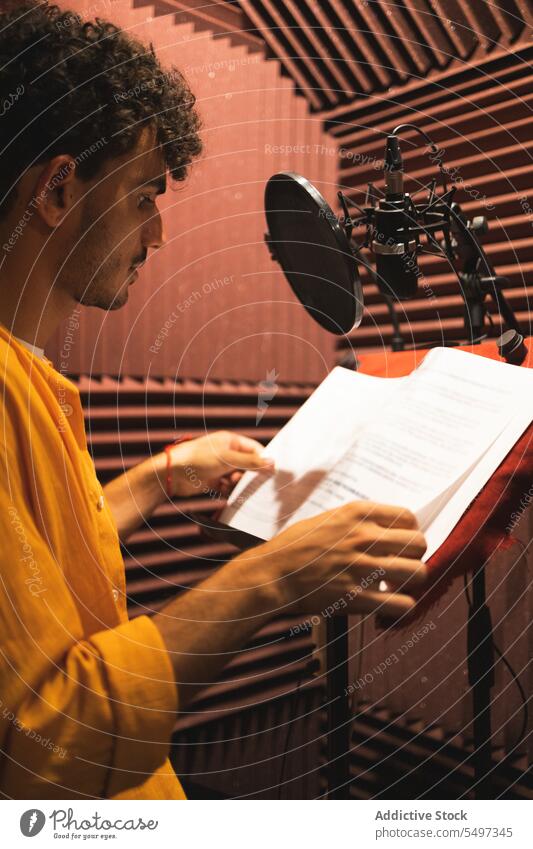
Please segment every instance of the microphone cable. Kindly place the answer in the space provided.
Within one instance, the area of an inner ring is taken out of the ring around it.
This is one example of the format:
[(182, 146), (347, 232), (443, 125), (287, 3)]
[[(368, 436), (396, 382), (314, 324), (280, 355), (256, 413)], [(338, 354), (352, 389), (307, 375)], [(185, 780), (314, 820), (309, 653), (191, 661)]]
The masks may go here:
[[(522, 725), (520, 731), (514, 744), (506, 755), (504, 759), (509, 758), (510, 754), (518, 748), (525, 738), (529, 720), (529, 713), (528, 700), (523, 686), (518, 675), (499, 647), (496, 643), (492, 634), (491, 636), (492, 647), (506, 667), (510, 675), (518, 690), (522, 703)], [(464, 590), (469, 612), (472, 608), (472, 600), (470, 595), (466, 572), (464, 578)], [(525, 553), (525, 546), (523, 546), (524, 550)]]

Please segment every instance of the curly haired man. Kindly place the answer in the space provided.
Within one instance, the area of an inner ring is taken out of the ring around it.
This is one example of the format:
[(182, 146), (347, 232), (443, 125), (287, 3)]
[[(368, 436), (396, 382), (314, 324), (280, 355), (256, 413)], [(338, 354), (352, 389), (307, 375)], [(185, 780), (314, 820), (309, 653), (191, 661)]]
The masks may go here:
[[(167, 758), (177, 711), (183, 711), (198, 688), (213, 680), (229, 657), (244, 646), (254, 632), (280, 611), (316, 614), (341, 597), (350, 597), (351, 612), (383, 611), (398, 617), (414, 604), (408, 591), (426, 578), (421, 560), (426, 545), (412, 514), (394, 507), (358, 502), (295, 525), (270, 541), (232, 559), (203, 583), (171, 600), (155, 615), (128, 619), (124, 567), (118, 544), (167, 497), (167, 484), (182, 498), (193, 493), (186, 468), (207, 486), (231, 486), (245, 468), (270, 472), (259, 443), (225, 430), (174, 446), (167, 469), (165, 454), (154, 455), (102, 489), (88, 453), (78, 390), (44, 356), (43, 348), (60, 322), (83, 306), (111, 310), (122, 307), (148, 253), (164, 244), (164, 230), (156, 199), (169, 180), (182, 181), (192, 160), (200, 154), (199, 121), (190, 89), (177, 69), (163, 69), (152, 48), (138, 42), (109, 22), (82, 19), (57, 7), (25, 0), (2, 15), (0, 25), (0, 279), (1, 481), (0, 537), (2, 549), (0, 604), (0, 790), (7, 798), (98, 798), (181, 799), (185, 796)], [(383, 569), (390, 594), (364, 589), (364, 577)]]

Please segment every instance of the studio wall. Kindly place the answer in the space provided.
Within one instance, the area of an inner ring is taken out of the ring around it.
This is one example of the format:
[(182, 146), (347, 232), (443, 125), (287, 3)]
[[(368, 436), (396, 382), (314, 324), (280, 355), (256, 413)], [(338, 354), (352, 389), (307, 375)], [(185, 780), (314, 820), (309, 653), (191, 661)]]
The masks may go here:
[[(489, 215), (488, 253), (509, 280), (509, 299), (526, 325), (530, 322), (533, 182), (531, 163), (531, 2), (494, 3), (429, 0), (402, 3), (390, 21), (383, 20), (390, 3), (345, 3), (241, 2), (249, 21), (237, 18), (237, 3), (101, 1), (101, 12), (154, 44), (165, 62), (180, 65), (196, 92), (204, 123), (205, 154), (185, 184), (162, 199), (169, 244), (148, 262), (125, 310), (107, 315), (88, 310), (63, 330), (47, 352), (53, 357), (69, 341), (69, 371), (78, 375), (98, 474), (104, 481), (161, 446), (177, 432), (229, 427), (267, 442), (305, 399), (307, 392), (297, 385), (320, 381), (334, 363), (333, 342), (304, 313), (263, 245), (262, 187), (272, 173), (285, 169), (303, 172), (332, 203), (339, 185), (355, 198), (368, 179), (375, 179), (386, 131), (401, 120), (416, 120), (435, 136), (451, 167), (459, 167), (466, 212)], [(238, 796), (316, 798), (323, 792), (322, 702), (324, 677), (316, 671), (315, 634), (290, 631), (296, 620), (274, 621), (248, 648), (242, 661), (227, 670), (191, 714), (178, 717), (173, 744), (174, 764), (182, 775), (222, 794)], [(458, 798), (471, 784), (471, 768), (463, 763), (471, 748), (471, 704), (465, 678), (463, 586), (457, 581), (432, 615), (447, 620), (438, 632), (443, 648), (436, 661), (429, 641), (413, 650), (395, 674), (392, 694), (379, 677), (354, 698), (353, 795), (358, 798), (404, 794), (408, 799), (433, 789), (438, 798)], [(220, 506), (199, 498), (161, 508), (125, 549), (130, 615), (152, 612), (172, 593), (205, 576), (233, 553), (205, 539), (184, 515)], [(497, 636), (524, 682), (529, 674), (531, 595), (525, 555), (522, 563), (502, 558), (490, 576)], [(516, 684), (500, 663), (495, 698), (495, 756), (503, 774), (497, 789), (511, 798), (532, 795), (526, 772), (532, 748), (518, 738), (524, 712)], [(402, 324), (411, 341), (422, 343), (443, 332), (458, 339), (462, 328), (462, 302), (449, 269), (430, 260), (421, 264), (428, 287), (403, 307)], [(388, 348), (391, 332), (387, 311), (372, 283), (365, 281), (366, 312), (362, 327), (349, 339), (358, 352)], [(351, 678), (353, 682), (391, 653), (386, 635), (353, 621)], [(258, 429), (256, 419), (256, 383), (273, 372), (281, 388)], [(417, 187), (429, 179), (429, 165), (406, 137), (406, 161)], [(97, 3), (73, 2), (69, 6), (98, 15)], [(530, 514), (520, 530), (530, 536)]]
[[(440, 159), (457, 188), (455, 200), (461, 204), (467, 217), (484, 216), (488, 219), (487, 254), (499, 274), (508, 278), (503, 288), (527, 335), (531, 330), (533, 219), (533, 168), (531, 135), (533, 0), (507, 0), (495, 4), (486, 0), (403, 0), (399, 2), (336, 0), (320, 3), (310, 0), (240, 0), (239, 5), (247, 17), (247, 31), (261, 37), (294, 81), (313, 115), (321, 115), (332, 145), (337, 145), (339, 187), (354, 201), (362, 205), (369, 180), (383, 190), (384, 138), (396, 125), (410, 121), (425, 130), (438, 145)], [(396, 305), (401, 328), (407, 345), (465, 338), (464, 306), (457, 280), (447, 261), (433, 257), (421, 258), (418, 298)], [(366, 310), (361, 327), (338, 343), (340, 349), (354, 348), (359, 352), (389, 349), (393, 333), (389, 312), (381, 295), (362, 267)], [(423, 198), (431, 179), (437, 176), (437, 166), (414, 131), (402, 134), (407, 181), (406, 190)], [(488, 308), (497, 331), (500, 321), (493, 303)], [(356, 240), (361, 242), (361, 231), (355, 231)], [(373, 262), (368, 252), (362, 257)]]

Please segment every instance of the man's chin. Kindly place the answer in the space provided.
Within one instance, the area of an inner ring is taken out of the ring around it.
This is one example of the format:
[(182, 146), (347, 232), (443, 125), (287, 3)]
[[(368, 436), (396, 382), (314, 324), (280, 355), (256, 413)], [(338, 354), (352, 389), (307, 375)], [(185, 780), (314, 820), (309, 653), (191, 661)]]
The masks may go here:
[(93, 307), (107, 311), (115, 311), (120, 309), (127, 303), (129, 295), (129, 286), (125, 284), (110, 300), (110, 296), (100, 295), (88, 295), (79, 299), (80, 304), (87, 307)]
[(128, 288), (125, 292), (115, 297), (113, 301), (108, 306), (103, 308), (109, 311), (115, 311), (120, 309), (125, 306), (128, 300), (129, 296)]

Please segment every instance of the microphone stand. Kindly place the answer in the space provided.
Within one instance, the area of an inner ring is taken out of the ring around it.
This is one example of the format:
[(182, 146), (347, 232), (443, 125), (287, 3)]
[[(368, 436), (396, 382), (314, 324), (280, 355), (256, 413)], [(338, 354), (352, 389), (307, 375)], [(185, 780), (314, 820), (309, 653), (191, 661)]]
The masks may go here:
[(492, 736), (491, 715), (491, 690), (495, 683), (494, 666), (494, 648), (491, 615), (490, 610), (486, 603), (486, 589), (485, 564), (481, 563), (474, 569), (472, 584), (473, 591), (472, 602), (469, 608), (467, 631), (467, 656), (468, 680), (472, 694), (473, 716), (473, 750), (472, 759), (474, 770), (473, 792), (476, 799), (492, 799), (491, 787), (492, 787), (491, 775), (493, 768), (491, 740)]
[[(473, 711), (473, 748), (472, 759), (474, 771), (473, 793), (476, 799), (492, 799), (492, 784), (491, 775), (494, 767), (492, 758), (491, 691), (495, 683), (494, 666), (494, 647), (491, 614), (486, 602), (486, 585), (485, 564), (481, 563), (473, 570), (472, 587), (472, 598), (469, 608), (467, 631), (467, 655), (468, 681), (471, 688)], [(509, 331), (513, 331), (522, 340), (520, 325), (502, 290), (507, 281), (505, 277), (497, 275), (479, 241), (478, 235), (484, 235), (488, 229), (486, 219), (480, 216), (467, 223), (458, 203), (452, 203), (450, 207), (453, 234), (452, 245), (462, 260), (463, 268), (457, 272), (465, 303), (464, 318), (467, 335), (471, 344), (475, 344), (483, 334), (486, 311), (485, 302), (487, 295), (491, 296)], [(508, 355), (500, 344), (500, 353), (510, 362), (521, 362), (512, 358), (512, 350)]]
[(479, 240), (479, 236), (487, 233), (488, 227), (486, 218), (479, 216), (467, 221), (462, 212), (460, 205), (454, 202), (450, 206), (452, 233), (451, 248), (463, 263), (461, 271), (453, 263), (461, 288), (461, 293), (465, 302), (464, 316), (465, 330), (470, 343), (475, 344), (483, 334), (485, 318), (487, 312), (485, 303), (487, 295), (491, 296), (508, 329), (521, 333), (521, 328), (506, 298), (502, 289), (508, 282), (507, 278), (496, 274)]
[[(519, 365), (525, 355), (520, 325), (503, 292), (508, 279), (497, 274), (479, 240), (488, 230), (486, 218), (479, 216), (468, 221), (463, 214), (459, 203), (445, 203), (444, 214), (439, 214), (440, 221), (434, 219), (429, 225), (412, 228), (424, 233), (436, 244), (430, 233), (443, 228), (444, 240), (440, 245), (443, 255), (448, 258), (457, 276), (464, 301), (464, 316), (465, 334), (470, 344), (477, 344), (483, 338), (487, 313), (486, 298), (491, 297), (508, 330), (504, 336), (514, 333), (515, 338), (508, 355), (502, 343), (499, 352), (509, 361)], [(494, 647), (491, 614), (486, 602), (486, 586), (485, 563), (480, 563), (473, 569), (472, 596), (469, 606), (467, 629), (467, 658), (468, 680), (472, 696), (473, 718), (473, 750), (471, 758), (474, 772), (472, 791), (476, 799), (492, 799), (492, 784), (491, 775), (494, 768), (492, 757), (491, 691), (495, 683), (494, 668)], [(339, 695), (335, 708), (328, 711), (328, 740), (333, 737), (327, 753), (338, 757), (344, 747), (347, 764), (335, 767), (335, 762), (329, 766), (328, 783), (332, 790), (329, 798), (344, 798), (340, 784), (342, 780), (348, 781), (350, 737), (342, 739), (344, 717), (349, 710), (347, 696), (344, 703)], [(331, 660), (331, 694), (328, 688), (328, 706), (335, 692), (346, 692), (344, 665), (348, 670), (348, 643), (341, 640), (347, 628), (347, 616), (328, 629), (328, 646), (340, 640), (339, 648), (346, 651), (346, 660), (340, 658), (340, 651)], [(379, 284), (378, 287), (389, 310), (393, 330), (392, 351), (406, 350), (393, 300)], [(363, 263), (377, 285), (377, 276), (369, 264), (364, 262), (357, 247), (353, 254)], [(422, 215), (435, 206), (434, 188), (432, 188), (428, 205)], [(513, 359), (513, 352), (521, 345), (524, 354)], [(445, 198), (450, 201), (453, 196), (453, 189)], [(446, 341), (442, 340), (437, 344), (446, 345)], [(448, 187), (443, 183), (445, 194)]]
[(327, 799), (350, 799), (350, 763), (352, 719), (348, 694), (349, 660), (349, 621), (347, 615), (329, 617), (326, 624), (326, 739), (327, 761), (326, 765)]
[[(501, 341), (500, 350), (509, 362), (519, 363), (524, 347), (519, 324), (502, 290), (508, 281), (495, 273), (478, 239), (486, 231), (487, 223), (482, 216), (467, 222), (458, 204), (453, 202), (455, 186), (448, 190), (445, 170), (442, 164), (442, 153), (423, 130), (410, 123), (397, 126), (388, 137), (386, 150), (394, 171), (403, 170), (396, 135), (403, 129), (413, 129), (426, 141), (440, 172), (441, 196), (435, 194), (436, 180), (431, 181), (427, 202), (417, 205), (397, 186), (394, 209), (376, 208), (377, 197), (373, 185), (368, 185), (364, 209), (339, 191), (338, 196), (344, 212), (344, 227), (349, 251), (357, 261), (365, 265), (387, 305), (393, 329), (392, 350), (399, 351), (406, 349), (394, 303), (387, 289), (394, 293), (395, 287), (381, 285), (375, 272), (361, 256), (360, 251), (372, 245), (374, 252), (379, 248), (378, 213), (388, 214), (396, 209), (403, 214), (402, 222), (413, 221), (413, 226), (402, 225), (386, 239), (393, 242), (392, 250), (378, 252), (392, 256), (397, 253), (413, 261), (420, 252), (447, 258), (456, 273), (464, 303), (464, 321), (467, 338), (472, 345), (482, 340), (486, 315), (486, 296), (491, 297), (504, 321), (514, 338)], [(474, 793), (477, 798), (490, 798), (492, 762), (491, 751), (491, 689), (494, 683), (494, 662), (491, 617), (486, 601), (484, 563), (474, 569), (472, 602), (469, 606), (468, 633), (468, 663), (469, 683), (472, 689), (474, 749), (472, 757), (474, 768)], [(348, 695), (349, 662), (348, 616), (329, 618), (326, 624), (327, 756), (326, 773), (329, 799), (350, 799), (351, 716)], [(352, 228), (360, 225), (366, 226), (366, 237), (361, 244), (350, 247)], [(412, 292), (413, 272), (405, 268), (409, 292), (401, 298), (416, 297)], [(424, 347), (459, 344), (455, 341), (424, 342)], [(272, 239), (266, 237), (272, 256), (287, 270), (273, 250)], [(349, 204), (360, 213), (355, 219), (350, 216)], [(439, 244), (434, 236), (438, 231), (443, 233), (443, 242)], [(298, 298), (309, 308), (297, 290)], [(420, 242), (420, 236), (425, 237), (425, 245)], [(389, 178), (391, 192), (395, 188)]]
[(393, 333), (391, 341), (391, 348), (392, 352), (405, 351), (405, 341), (401, 332), (399, 319), (395, 309), (393, 299), (388, 295), (382, 292), (382, 296), (387, 306), (389, 313), (393, 329)]

